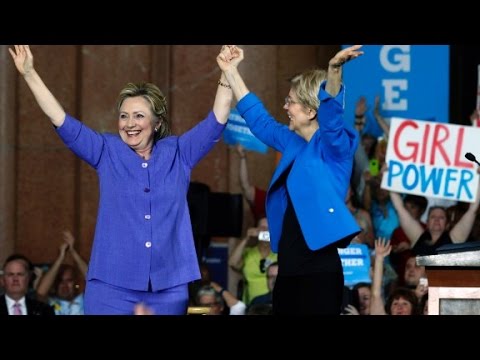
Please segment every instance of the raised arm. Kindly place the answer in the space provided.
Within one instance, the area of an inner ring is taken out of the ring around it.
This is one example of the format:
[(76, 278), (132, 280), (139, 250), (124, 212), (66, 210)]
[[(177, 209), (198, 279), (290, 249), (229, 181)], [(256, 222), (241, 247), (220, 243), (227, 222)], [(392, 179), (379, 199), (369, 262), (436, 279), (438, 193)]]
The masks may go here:
[(59, 269), (63, 262), (65, 258), (66, 252), (69, 246), (67, 243), (63, 243), (59, 249), (59, 254), (57, 258), (48, 271), (45, 273), (40, 282), (37, 289), (37, 295), (38, 299), (42, 301), (47, 302), (48, 296), (50, 290), (53, 285), (58, 273)]
[(235, 148), (240, 160), (240, 165), (239, 172), (240, 182), (243, 194), (248, 203), (251, 205), (254, 203), (255, 197), (255, 188), (249, 183), (248, 169), (245, 150), (241, 144), (237, 144)]
[[(474, 202), (470, 203), (469, 207), (467, 211), (450, 231), (450, 237), (453, 243), (462, 243), (466, 241), (472, 230), (475, 220), (477, 212), (480, 202), (480, 182), (478, 185), (476, 197)], [(480, 172), (480, 168), (478, 168), (477, 172)]]
[(241, 272), (244, 264), (243, 259), (243, 254), (246, 247), (249, 241), (250, 237), (257, 237), (259, 232), (258, 228), (249, 228), (246, 235), (237, 245), (230, 256), (228, 262), (229, 266), (233, 269), (237, 271)]
[(242, 255), (245, 248), (249, 239), (248, 235), (240, 241), (237, 245), (232, 252), (232, 253), (229, 258), (228, 263), (231, 268), (239, 272), (241, 272), (242, 269), (244, 264)]
[(407, 210), (399, 193), (394, 192), (390, 190), (390, 198), (398, 215), (401, 228), (402, 228), (406, 235), (409, 239), (411, 243), (411, 249), (414, 246), (424, 231), (424, 230), (419, 221), (412, 217), (412, 216)]
[(9, 49), (9, 51), (14, 61), (16, 67), (19, 72), (24, 78), (26, 82), (33, 94), (37, 102), (45, 114), (49, 117), (51, 121), (56, 127), (60, 127), (63, 123), (65, 118), (65, 112), (60, 104), (46, 86), (34, 68), (33, 56), (28, 45), (14, 45), (15, 50)]
[(74, 261), (83, 277), (86, 278), (88, 267), (87, 263), (83, 259), (78, 253), (75, 249), (74, 245), (75, 241), (75, 239), (73, 235), (70, 231), (64, 231), (63, 234), (65, 243), (69, 245), (68, 249), (74, 260)]
[(390, 254), (391, 248), (390, 242), (383, 238), (378, 238), (375, 242), (375, 256), (373, 273), (372, 292), (372, 296), (370, 306), (370, 315), (386, 315), (385, 305), (382, 296), (382, 284), (384, 268), (384, 259)]
[[(357, 102), (355, 108), (355, 120), (354, 124), (356, 129), (359, 133), (360, 134), (362, 134), (366, 124), (366, 113), (368, 109), (367, 106), (367, 102), (365, 97), (361, 96)], [(363, 148), (363, 146), (362, 146), (358, 148)]]
[(384, 133), (386, 139), (387, 138), (388, 140), (389, 132), (389, 125), (381, 114), (380, 111), (380, 96), (377, 95), (375, 98), (374, 112), (374, 116), (379, 126), (380, 126)]
[[(215, 291), (221, 295), (226, 304), (230, 309), (234, 308), (236, 312), (236, 313), (232, 314), (232, 311), (229, 315), (244, 315), (246, 307), (246, 305), (227, 290), (226, 289), (221, 287), (218, 283), (212, 281), (210, 284)], [(236, 306), (236, 308), (233, 307)]]
[(244, 82), (238, 71), (238, 64), (243, 60), (244, 56), (242, 49), (234, 45), (228, 45), (224, 47), (229, 49), (231, 53), (230, 59), (222, 59), (223, 61), (218, 62), (219, 66), (226, 77), (227, 80), (232, 89), (234, 95), (237, 100), (239, 100), (249, 93), (249, 91)]
[(363, 55), (363, 51), (358, 51), (363, 45), (355, 45), (344, 49), (340, 51), (329, 61), (329, 65), (327, 75), (327, 82), (325, 90), (333, 97), (334, 97), (339, 93), (342, 81), (342, 67), (345, 63), (362, 55)]
[[(218, 122), (222, 124), (226, 124), (230, 111), (231, 102), (233, 97), (231, 87), (228, 83), (224, 73), (222, 71), (221, 77), (218, 83), (217, 91), (214, 103), (213, 110)], [(217, 63), (220, 65), (227, 62), (231, 60), (233, 56), (229, 47), (224, 46), (217, 57)]]

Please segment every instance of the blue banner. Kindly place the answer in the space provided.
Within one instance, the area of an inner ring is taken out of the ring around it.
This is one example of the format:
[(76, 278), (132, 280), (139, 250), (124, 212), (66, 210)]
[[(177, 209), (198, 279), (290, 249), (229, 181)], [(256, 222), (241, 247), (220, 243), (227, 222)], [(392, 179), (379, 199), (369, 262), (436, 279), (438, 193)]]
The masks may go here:
[(206, 265), (209, 271), (210, 276), (211, 280), (218, 283), (223, 288), (228, 288), (228, 244), (215, 242), (212, 241), (208, 247), (206, 255), (202, 260)]
[(382, 136), (383, 132), (373, 116), (374, 102), (375, 96), (380, 95), (380, 113), (385, 118), (397, 117), (418, 119), (445, 123), (449, 121), (449, 46), (445, 45), (366, 45), (360, 49), (365, 52), (363, 56), (347, 64), (344, 68), (343, 80), (346, 88), (346, 97), (345, 118), (348, 123), (353, 125), (356, 103), (361, 96), (365, 96), (368, 104), (367, 121), (364, 131), (377, 137)]
[(245, 121), (234, 107), (230, 113), (226, 128), (223, 134), (223, 139), (226, 144), (231, 145), (241, 144), (245, 149), (265, 154), (268, 150), (268, 146), (263, 143), (259, 140), (252, 134)]
[(342, 264), (344, 276), (344, 285), (348, 287), (352, 287), (356, 284), (362, 282), (371, 283), (370, 270), (370, 253), (367, 245), (363, 244), (351, 244), (346, 248), (339, 248), (338, 250)]

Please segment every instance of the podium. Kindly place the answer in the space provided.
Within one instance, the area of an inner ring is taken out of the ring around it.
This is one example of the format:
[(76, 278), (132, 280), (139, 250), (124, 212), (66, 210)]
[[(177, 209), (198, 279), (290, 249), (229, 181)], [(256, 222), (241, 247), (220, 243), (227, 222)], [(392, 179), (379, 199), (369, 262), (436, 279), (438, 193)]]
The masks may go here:
[(480, 250), (474, 251), (468, 251), (416, 257), (416, 263), (420, 266), (425, 266), (428, 280), (428, 315), (480, 315)]

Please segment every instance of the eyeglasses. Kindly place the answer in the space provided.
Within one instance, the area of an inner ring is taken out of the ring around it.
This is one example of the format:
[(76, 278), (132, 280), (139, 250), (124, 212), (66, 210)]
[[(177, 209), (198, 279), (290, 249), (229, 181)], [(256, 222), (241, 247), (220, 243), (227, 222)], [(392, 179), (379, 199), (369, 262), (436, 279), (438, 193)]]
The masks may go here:
[(286, 97), (285, 98), (285, 105), (289, 106), (293, 104), (297, 104), (298, 102), (291, 99), (292, 98), (288, 96)]

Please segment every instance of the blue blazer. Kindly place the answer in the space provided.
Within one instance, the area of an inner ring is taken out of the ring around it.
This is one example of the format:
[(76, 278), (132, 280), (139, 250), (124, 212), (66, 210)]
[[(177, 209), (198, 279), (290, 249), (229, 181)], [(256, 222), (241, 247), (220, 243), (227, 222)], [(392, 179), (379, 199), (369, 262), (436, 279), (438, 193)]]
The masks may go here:
[[(309, 142), (288, 129), (286, 125), (277, 122), (267, 111), (257, 96), (251, 93), (242, 98), (237, 105), (239, 112), (246, 121), (252, 133), (267, 145), (282, 153), (282, 158), (275, 171), (267, 192), (266, 207), (272, 250), (277, 253), (283, 224), (283, 220), (287, 205), (287, 188), (307, 245), (312, 250), (317, 250), (342, 239), (351, 239), (360, 232), (360, 228), (345, 204), (345, 200), (352, 170), (354, 154), (359, 142), (357, 133), (353, 129), (347, 128), (343, 119), (343, 105), (344, 89), (343, 85), (336, 98), (332, 98), (325, 90), (325, 81), (321, 87), (318, 95), (321, 102), (318, 112), (319, 128)], [(292, 167), (286, 183), (282, 175), (291, 165)]]

